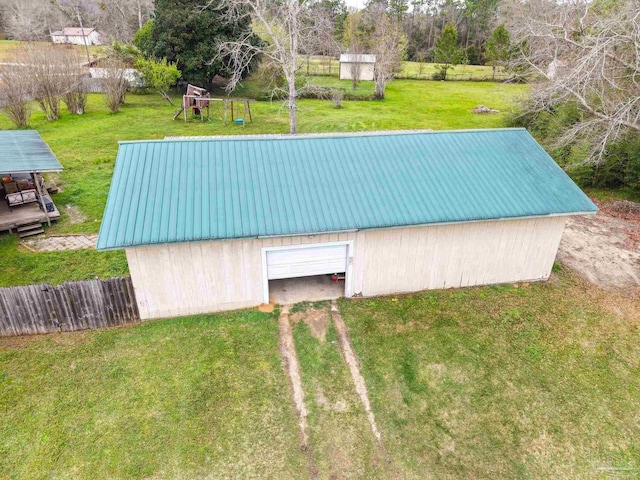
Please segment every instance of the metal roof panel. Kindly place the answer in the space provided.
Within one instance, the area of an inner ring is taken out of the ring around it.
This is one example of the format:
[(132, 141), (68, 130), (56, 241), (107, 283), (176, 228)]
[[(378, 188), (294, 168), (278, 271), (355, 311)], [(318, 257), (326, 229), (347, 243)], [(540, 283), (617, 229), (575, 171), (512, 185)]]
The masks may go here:
[(0, 132), (0, 173), (46, 172), (49, 171), (61, 171), (63, 168), (49, 147), (35, 130), (5, 130)]
[(346, 230), (595, 212), (597, 208), (524, 128), (485, 130), (423, 132), (382, 132), (346, 135), (256, 136), (188, 140), (175, 139), (121, 143), (97, 247), (105, 249), (164, 243), (315, 233)]

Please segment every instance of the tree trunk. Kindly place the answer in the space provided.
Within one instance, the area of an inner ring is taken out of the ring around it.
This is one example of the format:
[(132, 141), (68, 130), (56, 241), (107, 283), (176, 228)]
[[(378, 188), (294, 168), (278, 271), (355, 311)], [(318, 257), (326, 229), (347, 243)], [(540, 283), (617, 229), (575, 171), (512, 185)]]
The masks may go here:
[(167, 92), (161, 91), (160, 92), (161, 96), (167, 100), (170, 105), (174, 105), (170, 97)]
[(92, 62), (91, 61), (90, 55), (87, 42), (87, 39), (85, 35), (82, 19), (79, 8), (76, 8), (76, 13), (80, 26), (82, 34), (83, 41), (85, 48), (88, 63)]
[(143, 21), (141, 5), (140, 0), (137, 0), (137, 8), (138, 20), (139, 28), (140, 30), (143, 26)]
[(296, 103), (297, 97), (297, 91), (295, 85), (295, 77), (294, 80), (289, 83), (288, 108), (289, 108), (289, 118), (290, 134), (297, 134), (297, 107)]

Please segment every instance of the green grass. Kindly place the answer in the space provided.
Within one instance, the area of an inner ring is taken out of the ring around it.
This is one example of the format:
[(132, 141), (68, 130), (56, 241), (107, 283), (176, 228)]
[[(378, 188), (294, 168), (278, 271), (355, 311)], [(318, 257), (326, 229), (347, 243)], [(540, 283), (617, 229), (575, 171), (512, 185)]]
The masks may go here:
[[(120, 113), (112, 114), (104, 107), (101, 95), (91, 95), (86, 114), (77, 117), (64, 112), (59, 120), (50, 123), (39, 110), (34, 113), (31, 124), (51, 147), (66, 170), (55, 177), (63, 191), (52, 197), (61, 212), (61, 218), (47, 232), (51, 234), (98, 233), (107, 196), (119, 140), (154, 139), (178, 135), (223, 135), (265, 133), (287, 133), (288, 117), (280, 102), (255, 102), (252, 108), (255, 120), (244, 128), (234, 124), (222, 125), (220, 110), (213, 108), (211, 122), (171, 120), (177, 107), (170, 105), (158, 95), (129, 95)], [(508, 109), (511, 101), (528, 90), (526, 86), (467, 82), (431, 82), (399, 80), (388, 85), (386, 100), (380, 101), (345, 101), (343, 109), (335, 109), (328, 100), (300, 100), (299, 105), (299, 132), (354, 131), (421, 128), (442, 129), (500, 127), (504, 125), (504, 115), (474, 115), (469, 111), (479, 103), (503, 110)], [(0, 247), (3, 253), (3, 263), (12, 267), (2, 278), (0, 285), (11, 285), (29, 283), (39, 278), (53, 282), (127, 274), (122, 254), (67, 252), (63, 255), (35, 254), (19, 250), (15, 241), (7, 239), (7, 235), (0, 235)], [(0, 116), (0, 129), (9, 129), (13, 126), (4, 116)], [(68, 211), (80, 211), (72, 217)], [(108, 264), (115, 259), (114, 265)]]
[(602, 292), (563, 269), (548, 283), (430, 292), (415, 295), (341, 302), (340, 306), (362, 366), (380, 428), (390, 454), (405, 478), (542, 478), (607, 478), (607, 468), (627, 468), (618, 473), (635, 479), (640, 471), (640, 430), (637, 407), (640, 401), (640, 338), (638, 305), (631, 300)]
[(323, 314), (327, 320), (326, 338), (322, 341), (314, 337), (308, 325), (301, 320), (294, 325), (294, 340), (301, 368), (303, 388), (305, 392), (305, 402), (309, 411), (310, 441), (312, 448), (312, 453), (320, 478), (390, 478), (390, 466), (386, 461), (384, 453), (377, 445), (361, 403), (354, 388), (350, 373), (341, 356), (336, 333), (329, 315), (329, 305), (327, 301), (322, 305), (313, 305), (314, 311), (309, 310), (310, 306), (306, 305), (302, 310), (305, 316)]
[(629, 189), (616, 189), (618, 190), (595, 188), (584, 188), (583, 190), (591, 197), (603, 202), (608, 203), (608, 202), (624, 200), (636, 202), (640, 202), (640, 194), (634, 192)]
[[(384, 447), (377, 446), (338, 346), (332, 323), (328, 322), (325, 341), (318, 340), (304, 322), (294, 323), (293, 330), (309, 412), (310, 451), (300, 452), (298, 424), (285, 371), (279, 358), (276, 315), (249, 310), (152, 322), (108, 330), (0, 339), (0, 478), (310, 478), (308, 457), (313, 458), (319, 478), (581, 478), (637, 478), (640, 468), (640, 430), (637, 407), (640, 402), (640, 312), (636, 301), (594, 287), (558, 266), (550, 282), (427, 292), (404, 296), (339, 301), (367, 385)], [(299, 305), (296, 315), (308, 316), (329, 306), (325, 303)]]
[(32, 479), (57, 478), (300, 478), (307, 470), (306, 458), (298, 449), (297, 422), (277, 348), (277, 328), (274, 316), (252, 311), (151, 322), (131, 327), (14, 339), (0, 339), (0, 478)]
[(34, 253), (19, 246), (17, 235), (0, 235), (0, 256), (3, 260), (2, 275), (0, 275), (0, 287), (23, 285), (42, 283), (58, 284), (68, 281), (86, 280), (96, 278), (108, 278), (128, 275), (128, 269), (126, 257), (123, 251), (100, 252), (93, 250), (84, 250)]

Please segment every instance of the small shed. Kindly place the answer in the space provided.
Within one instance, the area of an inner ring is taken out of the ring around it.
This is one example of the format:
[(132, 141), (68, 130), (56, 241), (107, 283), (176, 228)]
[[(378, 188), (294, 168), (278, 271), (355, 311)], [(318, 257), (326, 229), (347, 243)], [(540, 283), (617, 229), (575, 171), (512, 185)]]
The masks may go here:
[(67, 27), (62, 30), (51, 33), (51, 39), (53, 43), (60, 44), (91, 45), (102, 45), (101, 35), (95, 28), (87, 28)]
[(361, 54), (345, 53), (340, 55), (340, 70), (339, 79), (353, 80), (355, 78), (360, 81), (372, 81), (374, 78), (374, 69), (376, 61), (376, 56), (371, 54)]
[(270, 301), (284, 281), (290, 285), (315, 279), (308, 287), (334, 281), (345, 297), (370, 296), (497, 283), (546, 280), (549, 276), (568, 215), (595, 214), (597, 208), (524, 128), (495, 130), (383, 132), (282, 136), (236, 136), (199, 139), (121, 142), (97, 246), (98, 250), (125, 249), (141, 317), (150, 319), (256, 306)]
[(22, 236), (34, 235), (42, 232), (42, 224), (50, 222), (59, 218), (60, 214), (55, 205), (48, 194), (42, 174), (48, 172), (58, 172), (62, 170), (62, 166), (49, 147), (35, 130), (25, 131), (0, 131), (0, 232), (14, 230)]

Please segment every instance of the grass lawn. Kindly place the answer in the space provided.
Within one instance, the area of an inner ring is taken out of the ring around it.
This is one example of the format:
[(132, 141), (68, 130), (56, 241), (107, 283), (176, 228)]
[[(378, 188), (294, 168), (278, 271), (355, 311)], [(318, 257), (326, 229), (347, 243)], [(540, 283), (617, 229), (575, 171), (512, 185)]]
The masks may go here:
[(294, 335), (309, 412), (310, 452), (300, 452), (297, 420), (285, 374), (277, 350), (277, 326), (274, 315), (247, 310), (225, 314), (156, 321), (110, 330), (0, 339), (0, 478), (309, 478), (308, 453), (314, 460), (319, 478), (610, 478), (636, 478), (640, 469), (640, 427), (637, 407), (640, 402), (640, 315), (637, 302), (591, 286), (569, 271), (557, 269), (550, 282), (515, 286), (507, 285), (421, 293), (394, 297), (339, 301), (368, 389), (385, 448), (377, 447), (329, 323), (324, 343), (314, 337), (306, 323), (294, 324)]
[(340, 305), (365, 376), (377, 420), (391, 456), (405, 478), (515, 478), (611, 478), (636, 478), (640, 473), (640, 426), (637, 407), (640, 403), (640, 312), (637, 301), (601, 291), (568, 271), (558, 271), (548, 283), (463, 289), (357, 301), (342, 301)]
[[(158, 95), (129, 95), (120, 113), (112, 114), (104, 106), (100, 95), (91, 95), (87, 111), (83, 116), (74, 116), (64, 112), (58, 121), (48, 122), (39, 110), (34, 113), (31, 124), (51, 147), (65, 169), (56, 180), (63, 190), (52, 197), (63, 216), (48, 232), (53, 234), (94, 233), (98, 231), (110, 183), (119, 140), (155, 139), (173, 135), (221, 135), (288, 132), (288, 117), (280, 103), (256, 102), (253, 107), (254, 121), (243, 128), (237, 125), (221, 125), (219, 110), (212, 110), (213, 121), (208, 122), (172, 120), (176, 107), (170, 105)], [(489, 83), (461, 82), (433, 82), (398, 80), (389, 84), (387, 98), (383, 101), (345, 101), (342, 109), (334, 109), (329, 101), (303, 100), (299, 102), (299, 132), (354, 131), (421, 128), (442, 129), (500, 127), (504, 125), (504, 115), (474, 115), (469, 111), (479, 103), (503, 110), (508, 109), (511, 101), (526, 92), (527, 86)], [(127, 274), (123, 253), (68, 252), (64, 255), (38, 254), (20, 250), (13, 236), (0, 235), (0, 247), (5, 265), (11, 265), (0, 278), (0, 287), (38, 282), (45, 278), (54, 283), (64, 280), (74, 280)], [(0, 116), (0, 129), (14, 128), (4, 116)]]
[(32, 479), (47, 478), (300, 478), (306, 467), (306, 458), (298, 449), (297, 422), (277, 348), (277, 323), (274, 316), (253, 311), (152, 322), (126, 328), (32, 337), (0, 339), (0, 478)]

